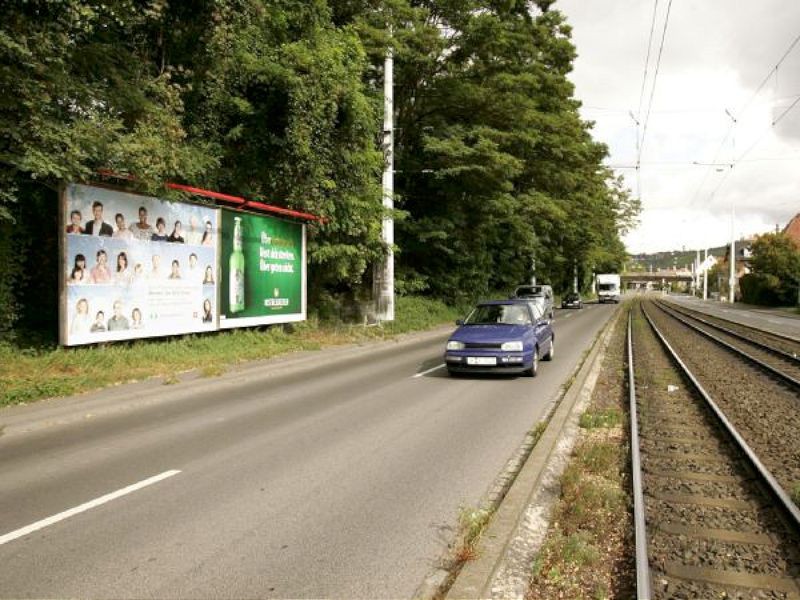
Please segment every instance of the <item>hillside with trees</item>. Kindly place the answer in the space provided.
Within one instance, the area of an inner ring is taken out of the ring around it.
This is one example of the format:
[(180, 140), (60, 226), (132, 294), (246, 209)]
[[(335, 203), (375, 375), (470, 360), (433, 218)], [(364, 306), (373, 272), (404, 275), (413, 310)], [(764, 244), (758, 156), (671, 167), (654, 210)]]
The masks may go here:
[(529, 277), (535, 259), (538, 277), (564, 290), (576, 268), (584, 282), (592, 271), (619, 271), (626, 255), (620, 236), (633, 224), (640, 207), (603, 164), (608, 149), (591, 138), (591, 124), (581, 119), (568, 75), (576, 54), (565, 17), (551, 6), (553, 1), (339, 0), (324, 1), (202, 0), (192, 3), (126, 0), (57, 2), (12, 0), (0, 4), (0, 265), (0, 328), (55, 329), (58, 298), (58, 188), (67, 181), (100, 181), (100, 169), (136, 176), (132, 190), (169, 198), (164, 181), (186, 183), (321, 215), (327, 220), (309, 227), (309, 308), (348, 305), (370, 294), (373, 265), (387, 252), (381, 242), (382, 99), (383, 57), (390, 46), (395, 57), (397, 273), (398, 292), (430, 295), (453, 302), (509, 288)]

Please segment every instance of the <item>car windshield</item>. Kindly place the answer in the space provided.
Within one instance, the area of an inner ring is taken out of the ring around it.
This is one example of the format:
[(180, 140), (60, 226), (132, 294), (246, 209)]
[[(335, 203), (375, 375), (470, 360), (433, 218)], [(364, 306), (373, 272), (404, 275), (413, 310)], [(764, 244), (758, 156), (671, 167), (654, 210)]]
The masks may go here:
[(508, 305), (480, 305), (475, 308), (465, 320), (465, 325), (503, 324), (508, 325), (531, 325), (531, 319), (527, 306), (516, 304)]
[(528, 296), (539, 296), (543, 295), (543, 291), (541, 287), (537, 286), (524, 286), (517, 288), (516, 293), (517, 297)]
[(575, 301), (579, 299), (579, 296), (576, 294), (570, 294), (566, 296), (566, 300), (569, 301)]

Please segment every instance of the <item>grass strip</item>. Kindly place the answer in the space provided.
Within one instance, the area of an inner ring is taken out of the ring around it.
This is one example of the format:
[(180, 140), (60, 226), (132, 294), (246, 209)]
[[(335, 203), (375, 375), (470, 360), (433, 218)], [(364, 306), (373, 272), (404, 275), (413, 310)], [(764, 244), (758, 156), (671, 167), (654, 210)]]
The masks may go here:
[(322, 323), (313, 318), (303, 323), (217, 332), (213, 333), (70, 348), (63, 348), (51, 343), (27, 343), (23, 336), (14, 342), (0, 343), (0, 406), (27, 403), (51, 397), (65, 396), (113, 385), (161, 376), (166, 384), (179, 382), (178, 373), (199, 368), (202, 376), (209, 377), (219, 376), (232, 365), (246, 361), (269, 358), (292, 352), (315, 350), (338, 345), (388, 339), (403, 333), (428, 329), (454, 320), (462, 315), (455, 309), (439, 301), (417, 297), (398, 297), (396, 303), (396, 320), (378, 327), (333, 323)]
[(628, 450), (625, 418), (624, 351), (625, 319), (619, 319), (616, 324), (590, 404), (578, 421), (583, 433), (561, 478), (561, 497), (554, 509), (547, 537), (533, 564), (528, 598), (591, 598), (598, 599), (635, 597), (635, 588), (630, 578), (630, 555), (631, 532), (627, 471)]

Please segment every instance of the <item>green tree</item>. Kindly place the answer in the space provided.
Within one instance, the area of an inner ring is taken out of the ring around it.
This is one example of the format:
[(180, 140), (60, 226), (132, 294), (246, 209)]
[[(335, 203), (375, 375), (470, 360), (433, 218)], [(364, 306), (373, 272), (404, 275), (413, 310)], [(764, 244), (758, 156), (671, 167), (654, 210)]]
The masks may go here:
[(774, 294), (779, 302), (785, 304), (796, 304), (798, 300), (798, 288), (800, 284), (800, 249), (793, 239), (782, 233), (768, 233), (760, 236), (753, 242), (751, 264), (754, 275), (758, 276), (762, 288), (765, 284)]
[(591, 139), (590, 124), (581, 120), (568, 76), (575, 54), (564, 17), (556, 11), (538, 10), (529, 2), (421, 2), (424, 17), (416, 24), (418, 39), (427, 39), (431, 24), (439, 33), (436, 44), (406, 43), (398, 58), (396, 86), (399, 99), (397, 153), (399, 202), (408, 215), (398, 228), (398, 243), (401, 249), (399, 276), (416, 288), (426, 288), (436, 295), (457, 299), (510, 288), (528, 278), (535, 258), (538, 276), (563, 289), (571, 282), (575, 265), (583, 274), (599, 263), (621, 264), (625, 256), (619, 237), (640, 209), (602, 165), (607, 149)]

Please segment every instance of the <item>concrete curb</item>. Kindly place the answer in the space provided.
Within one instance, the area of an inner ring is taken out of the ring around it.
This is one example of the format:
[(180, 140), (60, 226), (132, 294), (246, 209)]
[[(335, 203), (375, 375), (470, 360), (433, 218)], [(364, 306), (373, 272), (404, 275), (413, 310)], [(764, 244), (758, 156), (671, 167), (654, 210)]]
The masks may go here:
[(578, 432), (578, 418), (591, 398), (614, 326), (619, 318), (620, 312), (610, 318), (552, 416), (550, 421), (493, 517), (478, 546), (479, 559), (465, 564), (445, 597), (449, 599), (478, 598), (524, 598), (527, 591), (531, 563), (545, 536), (552, 506), (559, 493), (561, 474), (566, 466)]

